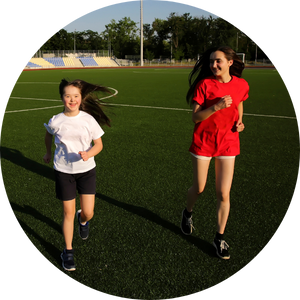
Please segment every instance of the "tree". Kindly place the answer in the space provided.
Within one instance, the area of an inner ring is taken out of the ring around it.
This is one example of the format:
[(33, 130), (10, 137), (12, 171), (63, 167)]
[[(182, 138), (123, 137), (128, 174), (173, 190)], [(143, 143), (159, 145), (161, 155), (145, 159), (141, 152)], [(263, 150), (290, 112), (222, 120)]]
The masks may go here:
[(162, 20), (157, 18), (156, 17), (152, 24), (152, 29), (153, 27), (154, 32), (155, 50), (154, 48), (155, 57), (168, 56), (168, 54), (165, 50), (164, 40), (165, 42), (169, 37), (169, 29), (166, 20)]
[(154, 53), (150, 51), (147, 49), (146, 48), (145, 54), (145, 58), (150, 61), (151, 61), (155, 58)]
[(61, 29), (61, 30), (54, 34), (40, 49), (41, 50), (47, 51), (52, 50), (70, 50), (72, 49), (73, 41), (70, 33), (63, 29)]
[(236, 39), (236, 29), (233, 25), (221, 18), (216, 18), (212, 24), (212, 29), (211, 27), (212, 33), (212, 45), (215, 46), (225, 45), (229, 46), (234, 49), (235, 49)]
[(143, 44), (144, 48), (146, 49), (154, 55), (154, 53), (156, 46), (154, 33), (154, 29), (153, 28), (152, 29), (150, 24), (144, 24), (143, 27), (143, 35), (144, 39)]
[(184, 48), (180, 46), (180, 47), (177, 48), (174, 53), (174, 59), (177, 60), (182, 60), (184, 58), (185, 54), (182, 48)]
[(102, 34), (103, 39), (110, 43), (115, 56), (119, 58), (124, 58), (126, 54), (137, 54), (139, 47), (139, 40), (137, 36), (138, 29), (137, 27), (137, 23), (133, 21), (128, 17), (124, 17), (124, 18), (118, 21), (118, 23), (113, 19), (109, 25), (105, 25), (106, 29)]
[(169, 29), (169, 31), (172, 37), (172, 42), (176, 51), (178, 47), (179, 43), (184, 33), (183, 28), (183, 22), (182, 17), (175, 14), (176, 13), (171, 13), (169, 17), (167, 19), (167, 25)]

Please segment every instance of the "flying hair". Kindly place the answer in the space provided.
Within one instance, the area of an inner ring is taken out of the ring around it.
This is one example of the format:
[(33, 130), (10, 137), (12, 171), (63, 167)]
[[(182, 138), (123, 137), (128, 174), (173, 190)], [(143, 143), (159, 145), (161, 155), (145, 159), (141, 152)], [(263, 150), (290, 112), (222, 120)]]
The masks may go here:
[(230, 67), (229, 71), (230, 75), (233, 75), (240, 78), (244, 69), (244, 64), (238, 56), (233, 49), (227, 46), (220, 46), (222, 47), (217, 47), (209, 49), (203, 53), (200, 58), (196, 63), (188, 78), (189, 84), (189, 89), (186, 96), (186, 100), (189, 105), (192, 105), (192, 100), (196, 86), (198, 82), (210, 76), (214, 76), (210, 68), (210, 55), (214, 52), (219, 51), (223, 52), (227, 60), (233, 60), (233, 64)]
[(106, 125), (110, 127), (110, 120), (104, 112), (103, 108), (106, 103), (99, 99), (99, 93), (105, 93), (112, 94), (109, 89), (103, 86), (89, 83), (83, 80), (77, 79), (73, 81), (69, 81), (63, 78), (59, 86), (59, 92), (62, 99), (64, 93), (64, 89), (68, 86), (72, 86), (77, 87), (80, 91), (82, 99), (81, 104), (79, 109), (89, 114), (95, 118), (99, 125)]

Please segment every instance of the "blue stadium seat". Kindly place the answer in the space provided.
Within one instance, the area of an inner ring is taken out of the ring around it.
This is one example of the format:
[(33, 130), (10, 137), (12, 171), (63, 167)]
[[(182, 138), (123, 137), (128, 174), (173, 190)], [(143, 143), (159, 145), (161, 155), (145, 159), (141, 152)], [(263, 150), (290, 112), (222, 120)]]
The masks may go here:
[(89, 57), (78, 57), (82, 63), (84, 67), (85, 66), (98, 66), (97, 62), (93, 59), (95, 58)]
[(33, 62), (28, 62), (26, 66), (27, 67), (31, 68), (38, 67), (40, 68), (42, 66), (32, 63)]
[(52, 58), (43, 58), (47, 61), (52, 64), (56, 66), (56, 67), (65, 66), (63, 59), (60, 57), (54, 57)]

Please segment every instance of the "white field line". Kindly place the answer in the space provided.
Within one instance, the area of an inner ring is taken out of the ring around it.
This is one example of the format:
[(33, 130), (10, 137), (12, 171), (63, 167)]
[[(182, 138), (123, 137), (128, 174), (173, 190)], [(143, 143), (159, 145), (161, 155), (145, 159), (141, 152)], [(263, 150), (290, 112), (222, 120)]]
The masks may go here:
[[(154, 109), (168, 110), (175, 111), (182, 111), (191, 112), (191, 109), (172, 108), (168, 107), (145, 106), (139, 105), (121, 104), (111, 103), (106, 103), (106, 105), (110, 106), (131, 107), (137, 108)], [(245, 116), (262, 117), (274, 118), (289, 119), (296, 119), (296, 117), (281, 116), (273, 115), (253, 114), (248, 113), (244, 113)], [(49, 99), (34, 98), (14, 97), (9, 97), (12, 99), (28, 100), (45, 101), (57, 102), (61, 102), (61, 100)], [(55, 108), (63, 106), (64, 105), (61, 105), (57, 106), (39, 108), (11, 111), (6, 111), (6, 113), (24, 112), (38, 110)], [(106, 99), (111, 97), (117, 94), (119, 92), (118, 91), (112, 88), (111, 89), (115, 90), (115, 94), (100, 99)]]
[[(19, 110), (11, 111), (6, 111), (6, 113), (10, 113), (23, 112), (39, 110), (55, 108), (62, 107), (63, 105), (64, 104), (57, 106), (46, 107), (30, 109)], [(26, 100), (44, 101), (57, 102), (61, 102), (61, 100), (49, 99), (33, 98), (15, 97), (10, 97), (11, 99)], [(106, 97), (101, 98), (101, 100), (109, 98), (114, 96), (118, 94), (118, 92), (116, 89), (108, 87), (110, 89), (114, 90), (115, 93)], [(50, 84), (52, 83), (47, 83)]]
[(59, 84), (59, 82), (18, 82), (15, 84)]
[(63, 105), (58, 105), (60, 106), (43, 107), (41, 108), (27, 109), (21, 110), (11, 111), (7, 111), (4, 113), (12, 113), (23, 112), (32, 111), (39, 110), (50, 109), (59, 107), (63, 107)]

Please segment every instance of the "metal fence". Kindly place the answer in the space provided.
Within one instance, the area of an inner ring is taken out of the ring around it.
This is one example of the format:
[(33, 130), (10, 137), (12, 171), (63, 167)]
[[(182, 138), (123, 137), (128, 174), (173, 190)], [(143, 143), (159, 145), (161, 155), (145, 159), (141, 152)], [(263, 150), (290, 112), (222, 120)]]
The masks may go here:
[[(144, 60), (143, 65), (146, 66), (169, 66), (176, 67), (176, 66), (180, 67), (184, 66), (188, 67), (192, 67), (196, 64), (196, 60), (187, 59), (179, 60), (171, 59), (173, 60), (167, 59), (154, 59), (150, 61), (145, 59)], [(273, 65), (271, 61), (266, 59), (260, 59), (262, 60), (251, 61), (245, 60), (245, 66), (248, 67), (252, 66), (253, 67), (273, 67)], [(127, 55), (127, 59), (116, 59), (116, 60), (120, 66), (140, 66), (140, 60), (138, 59), (134, 59)]]
[(39, 50), (34, 54), (33, 58), (43, 58), (64, 57), (68, 57), (72, 58), (81, 57), (112, 57), (113, 55), (113, 51), (107, 50), (56, 50), (46, 50), (48, 51), (43, 50)]

